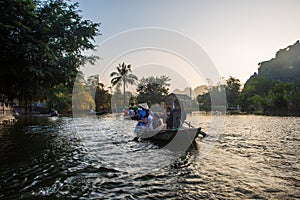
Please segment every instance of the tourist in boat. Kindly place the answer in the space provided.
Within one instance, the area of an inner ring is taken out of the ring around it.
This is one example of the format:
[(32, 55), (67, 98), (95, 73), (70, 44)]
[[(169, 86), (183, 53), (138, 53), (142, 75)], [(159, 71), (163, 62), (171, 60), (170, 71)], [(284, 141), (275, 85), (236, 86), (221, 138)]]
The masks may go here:
[(137, 109), (138, 111), (138, 107), (133, 104), (135, 103), (131, 103), (129, 109), (129, 114), (132, 120), (137, 120), (138, 118), (137, 114), (138, 115)]
[(129, 111), (125, 109), (123, 109), (124, 116), (128, 116), (129, 115)]
[(151, 110), (147, 110), (148, 114), (146, 126), (147, 131), (148, 130), (153, 130), (153, 124), (154, 114)]
[(166, 111), (166, 115), (169, 116), (172, 109), (172, 106), (168, 105), (167, 104)]
[(147, 110), (147, 112), (149, 112), (147, 120), (146, 129), (147, 130), (152, 130), (156, 129), (162, 125), (162, 123), (158, 114), (153, 112), (151, 109)]
[(183, 124), (185, 119), (186, 119), (186, 113), (183, 108), (180, 107), (180, 103), (178, 99), (175, 99), (173, 104), (173, 108), (170, 112), (169, 117), (167, 119), (167, 129), (176, 129), (180, 128)]
[(50, 116), (52, 117), (55, 116), (59, 116), (58, 111), (52, 108), (50, 112)]
[(137, 119), (138, 117), (138, 123), (135, 128), (134, 132), (139, 132), (137, 131), (141, 129), (143, 130), (145, 129), (148, 121), (149, 112), (149, 108), (147, 104), (148, 103), (143, 103), (139, 104)]
[(152, 125), (153, 129), (155, 129), (161, 126), (162, 124), (162, 123), (158, 114), (156, 113), (153, 114)]
[(166, 123), (168, 122), (171, 110), (172, 110), (172, 106), (171, 105), (167, 105), (166, 108), (165, 113), (162, 118), (163, 118), (163, 122)]

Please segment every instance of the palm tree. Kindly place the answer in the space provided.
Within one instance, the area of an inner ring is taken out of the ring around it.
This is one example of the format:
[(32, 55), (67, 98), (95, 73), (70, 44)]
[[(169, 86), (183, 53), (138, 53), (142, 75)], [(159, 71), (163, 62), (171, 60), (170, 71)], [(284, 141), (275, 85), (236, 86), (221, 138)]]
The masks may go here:
[(125, 105), (126, 98), (125, 91), (125, 86), (127, 87), (128, 84), (133, 85), (138, 79), (135, 75), (130, 73), (131, 71), (132, 73), (131, 66), (132, 65), (126, 65), (123, 61), (122, 66), (120, 63), (117, 68), (117, 72), (113, 72), (109, 75), (114, 78), (111, 79), (111, 80), (112, 85), (114, 86), (121, 82), (123, 86), (124, 102), (123, 106), (124, 106), (125, 109)]

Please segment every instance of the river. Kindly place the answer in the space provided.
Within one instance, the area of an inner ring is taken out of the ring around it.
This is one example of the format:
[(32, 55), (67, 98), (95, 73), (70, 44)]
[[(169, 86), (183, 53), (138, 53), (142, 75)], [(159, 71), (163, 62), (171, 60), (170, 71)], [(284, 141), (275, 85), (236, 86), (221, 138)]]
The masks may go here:
[[(51, 199), (61, 198), (102, 199), (246, 199), (293, 199), (300, 198), (300, 118), (294, 117), (273, 117), (245, 115), (220, 116), (214, 119), (209, 115), (192, 114), (188, 116), (188, 120), (195, 126), (200, 126), (209, 136), (204, 138), (198, 138), (193, 146), (184, 153), (173, 152), (165, 148), (160, 148), (150, 143), (141, 143), (132, 141), (135, 121), (124, 120), (122, 115), (114, 114), (109, 114), (98, 117), (88, 116), (79, 118), (63, 117), (50, 117), (40, 116), (21, 119), (14, 125), (0, 128), (0, 199), (32, 198)], [(223, 121), (215, 123), (220, 117)]]

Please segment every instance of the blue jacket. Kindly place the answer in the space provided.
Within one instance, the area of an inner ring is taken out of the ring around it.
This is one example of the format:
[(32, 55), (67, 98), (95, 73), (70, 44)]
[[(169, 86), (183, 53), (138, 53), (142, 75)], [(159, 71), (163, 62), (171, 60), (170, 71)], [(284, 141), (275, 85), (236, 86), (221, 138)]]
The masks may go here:
[[(142, 110), (138, 112), (138, 120), (142, 120), (148, 117), (146, 116), (147, 114), (146, 110)], [(141, 126), (145, 126), (146, 124), (147, 123), (139, 122), (138, 125)]]

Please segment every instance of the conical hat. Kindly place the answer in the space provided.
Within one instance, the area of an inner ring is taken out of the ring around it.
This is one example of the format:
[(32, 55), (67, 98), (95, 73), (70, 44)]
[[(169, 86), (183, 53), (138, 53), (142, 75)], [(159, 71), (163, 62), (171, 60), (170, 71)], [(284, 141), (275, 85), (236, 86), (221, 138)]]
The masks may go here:
[(142, 103), (138, 105), (144, 109), (149, 110), (149, 108), (147, 104), (148, 103)]

